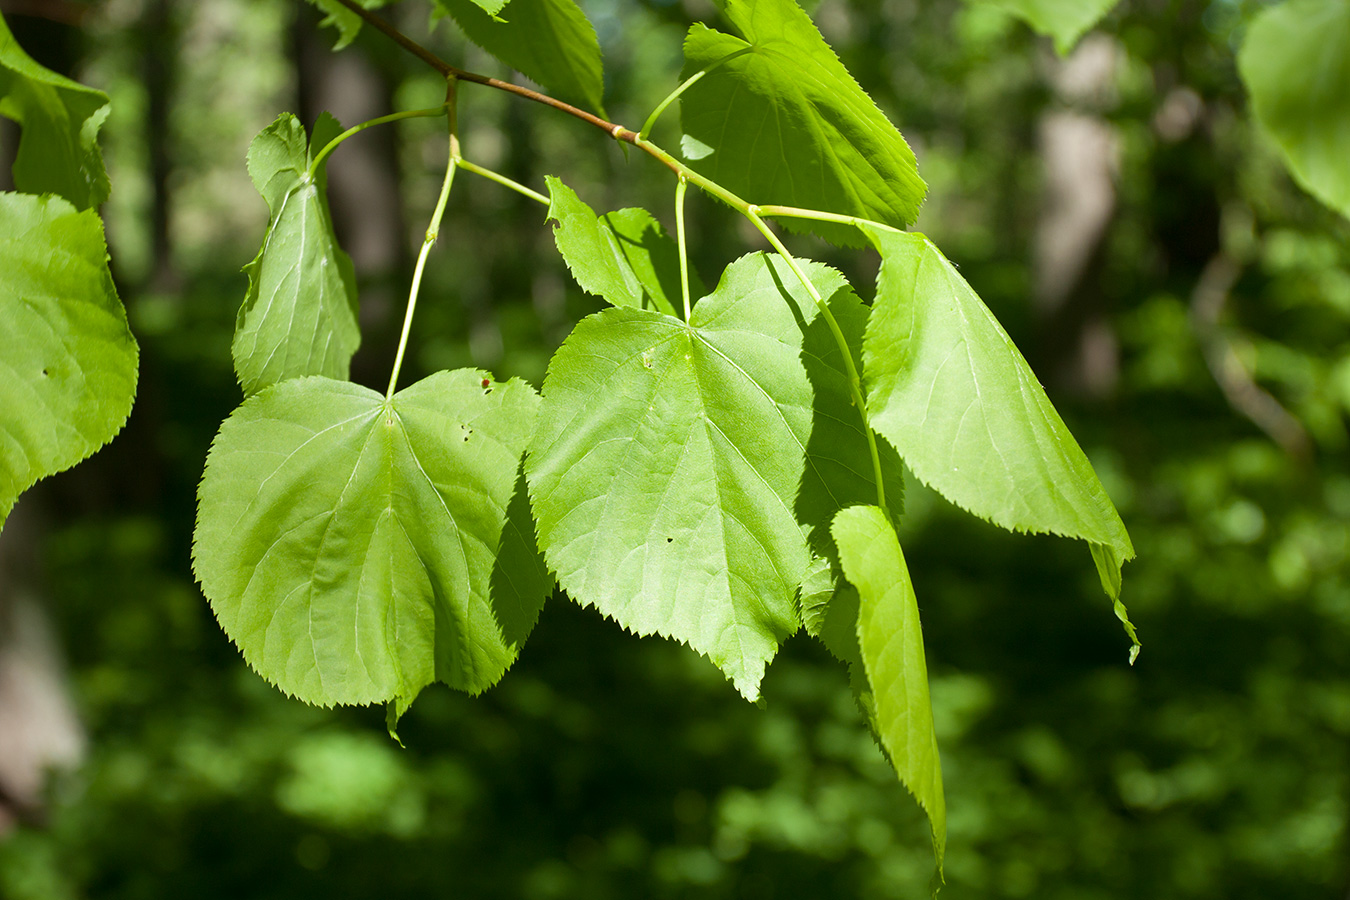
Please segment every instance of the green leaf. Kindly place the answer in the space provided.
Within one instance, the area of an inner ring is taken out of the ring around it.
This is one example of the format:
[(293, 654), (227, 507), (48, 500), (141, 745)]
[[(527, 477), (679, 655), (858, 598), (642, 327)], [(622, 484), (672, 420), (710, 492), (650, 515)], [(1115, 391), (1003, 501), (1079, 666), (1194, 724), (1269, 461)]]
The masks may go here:
[[(551, 200), (548, 217), (559, 224), (555, 231), (555, 242), (581, 288), (615, 305), (658, 310), (675, 316), (677, 305), (682, 305), (679, 252), (676, 243), (663, 232), (658, 222), (645, 210), (637, 208), (624, 209), (599, 216), (568, 187), (555, 177), (547, 176)], [(691, 292), (702, 293), (702, 285), (692, 269), (690, 273)]]
[(593, 27), (574, 0), (511, 0), (505, 7), (494, 0), (484, 3), (473, 0), (435, 0), (437, 7), (452, 18), (469, 39), (505, 64), (554, 92), (589, 105), (591, 109), (603, 114), (603, 70), (600, 47)]
[(251, 177), (271, 209), (271, 220), (258, 256), (244, 268), (249, 277), (249, 291), (240, 309), (232, 348), (237, 376), (247, 396), (286, 378), (318, 374), (340, 379), (348, 378), (350, 360), (360, 342), (354, 274), (349, 257), (338, 247), (325, 197), (322, 167), (312, 180), (307, 171), (313, 156), (342, 129), (326, 112), (315, 125), (315, 140), (307, 142), (302, 125), (293, 115), (283, 115), (254, 139), (247, 158)]
[(1274, 139), (1296, 181), (1320, 200), (1350, 219), (1350, 93), (1350, 5), (1343, 0), (1290, 0), (1265, 10), (1250, 25), (1238, 57), (1239, 70), (1248, 91), (1256, 119)]
[(25, 54), (0, 16), (0, 114), (21, 124), (23, 128), (12, 171), (14, 184), (21, 191), (36, 194), (55, 193), (70, 201), (78, 209), (95, 208), (108, 198), (109, 184), (97, 142), (98, 133), (110, 109), (107, 95), (44, 68)]
[(885, 512), (874, 506), (854, 506), (839, 512), (832, 528), (845, 575), (858, 591), (857, 636), (866, 673), (875, 698), (875, 722), (882, 744), (902, 781), (929, 816), (939, 879), (942, 871), (946, 837), (945, 803), (937, 742), (933, 722), (920, 618), (916, 598), (898, 538)]
[[(695, 24), (685, 40), (685, 79), (706, 68), (708, 73), (680, 96), (685, 157), (695, 161), (697, 170), (752, 203), (802, 207), (861, 217), (900, 227), (914, 221), (926, 190), (906, 141), (842, 65), (808, 17), (792, 0), (727, 0), (724, 12), (745, 40)], [(837, 243), (856, 245), (860, 236), (849, 226), (793, 220), (793, 227), (808, 228)]]
[[(716, 291), (697, 305), (690, 323), (633, 307), (609, 308), (582, 321), (555, 355), (544, 384), (539, 422), (525, 466), (542, 549), (563, 588), (580, 604), (592, 606), (640, 635), (659, 633), (685, 642), (711, 658), (747, 698), (755, 699), (764, 670), (780, 642), (798, 628), (796, 594), (809, 560), (805, 537), (793, 511), (810, 429), (811, 387), (799, 357), (805, 309), (813, 302), (782, 260), (755, 253), (727, 268)], [(828, 293), (840, 277), (821, 265), (806, 264), (812, 280)]]
[[(859, 410), (854, 406), (843, 356), (825, 318), (811, 304), (802, 309), (806, 328), (801, 356), (813, 390), (812, 431), (806, 450), (806, 467), (795, 504), (798, 521), (809, 530), (812, 551), (833, 561), (837, 559), (829, 533), (834, 514), (847, 506), (878, 502), (872, 457)], [(853, 357), (855, 371), (862, 372), (862, 348), (869, 310), (840, 276), (827, 282), (823, 277), (817, 282)], [(878, 441), (887, 506), (895, 513), (903, 510), (903, 466), (894, 448)]]
[(963, 278), (924, 235), (868, 229), (883, 258), (875, 303), (863, 346), (869, 410), (874, 429), (892, 443), (915, 475), (956, 505), (1009, 530), (1056, 533), (1105, 547), (1114, 566), (1114, 580), (1102, 579), (1133, 641), (1134, 636), (1119, 602), (1119, 564), (1135, 554), (1123, 523), (1085, 456), (1061, 420), (1032, 371), (995, 318)]
[(120, 430), (131, 410), (137, 382), (138, 350), (109, 272), (102, 224), (94, 210), (80, 211), (60, 197), (0, 192), (0, 329), (0, 526), (20, 494), (38, 480), (68, 468), (96, 451)]
[[(307, 0), (327, 15), (320, 21), (320, 26), (333, 26), (338, 32), (338, 38), (333, 47), (334, 51), (343, 49), (351, 43), (360, 32), (363, 22), (360, 16), (336, 0)], [(396, 0), (356, 0), (364, 9), (375, 10), (398, 1)]]
[(1022, 19), (1039, 33), (1053, 37), (1057, 52), (1062, 56), (1067, 54), (1084, 34), (1097, 23), (1117, 4), (1119, 0), (966, 0), (971, 3), (979, 3), (1000, 8)]
[(194, 545), (195, 571), (222, 627), (257, 671), (284, 691), (314, 705), (394, 702), (404, 708), (423, 686), (437, 680), (474, 694), (494, 684), (515, 658), (551, 582), (526, 566), (509, 573), (498, 572), (499, 548), (511, 548), (511, 562), (528, 557), (525, 538), (506, 526), (522, 454), (539, 402), (531, 387), (518, 381), (484, 387), (483, 372), (438, 372), (387, 400), (362, 386), (316, 377), (284, 381), (248, 399), (225, 421), (213, 444), (202, 480)]

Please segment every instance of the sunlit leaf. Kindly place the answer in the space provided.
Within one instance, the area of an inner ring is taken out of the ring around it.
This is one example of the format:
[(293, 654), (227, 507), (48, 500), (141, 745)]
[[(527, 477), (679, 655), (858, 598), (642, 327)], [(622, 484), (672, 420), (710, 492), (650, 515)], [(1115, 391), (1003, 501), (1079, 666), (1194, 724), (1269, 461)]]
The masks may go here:
[(109, 441), (121, 428), (130, 413), (137, 382), (138, 350), (108, 268), (102, 224), (94, 210), (78, 211), (61, 197), (0, 193), (0, 358), (0, 526), (20, 494), (38, 480), (72, 466)]
[[(520, 457), (532, 426), (539, 398), (520, 381), (485, 386), (483, 372), (460, 370), (435, 374), (396, 394), (391, 401), (361, 386), (320, 377), (286, 380), (250, 398), (225, 421), (211, 449), (201, 486), (194, 546), (195, 571), (222, 627), (257, 671), (287, 693), (319, 705), (407, 702), (433, 680), (476, 694), (495, 683), (514, 659), (552, 582), (529, 563), (528, 537), (503, 531), (518, 479)], [(498, 551), (505, 545), (524, 566), (508, 573), (497, 573)]]
[(322, 166), (313, 179), (307, 173), (312, 158), (342, 129), (327, 113), (316, 122), (314, 139), (307, 142), (302, 125), (293, 115), (283, 115), (253, 140), (248, 157), (250, 176), (271, 210), (271, 220), (258, 256), (244, 268), (249, 277), (249, 291), (240, 309), (232, 348), (237, 376), (247, 396), (282, 379), (318, 374), (340, 379), (347, 378), (350, 360), (361, 340), (356, 315), (356, 290), (350, 258), (338, 247), (324, 194)]
[(1342, 0), (1290, 0), (1267, 9), (1250, 24), (1238, 58), (1239, 69), (1250, 96), (1255, 117), (1274, 139), (1296, 181), (1323, 202), (1350, 218), (1350, 69), (1350, 4)]
[[(678, 248), (648, 211), (636, 208), (624, 209), (599, 216), (559, 179), (549, 176), (547, 180), (551, 199), (548, 217), (557, 223), (555, 241), (575, 279), (584, 290), (601, 297), (614, 305), (659, 310), (671, 315), (682, 305)], [(701, 291), (701, 285), (691, 270), (691, 291)]]
[(469, 39), (507, 65), (563, 97), (584, 102), (594, 111), (603, 112), (604, 85), (601, 52), (594, 28), (574, 0), (511, 0), (503, 6), (494, 0), (484, 3), (473, 0), (435, 0), (437, 6), (452, 18)]
[(861, 656), (875, 700), (875, 726), (889, 758), (901, 780), (928, 814), (939, 875), (942, 869), (946, 837), (945, 803), (937, 742), (933, 722), (921, 625), (916, 598), (901, 548), (888, 516), (875, 506), (855, 506), (837, 514), (832, 529), (845, 575), (858, 592), (857, 633)]
[(1133, 641), (1134, 633), (1119, 599), (1119, 564), (1134, 556), (1133, 546), (1119, 516), (1088, 461), (1051, 404), (1037, 379), (1002, 327), (964, 279), (925, 236), (873, 229), (869, 231), (883, 258), (876, 297), (864, 344), (865, 375), (872, 426), (893, 444), (914, 474), (954, 503), (1002, 527), (1016, 531), (1049, 532), (1081, 539), (1099, 547), (1092, 550), (1100, 571), (1109, 563), (1115, 572), (1101, 579)]
[[(730, 36), (696, 23), (686, 37), (684, 78), (709, 70), (680, 97), (685, 154), (699, 171), (752, 203), (805, 207), (866, 218), (901, 227), (914, 221), (927, 188), (916, 169), (915, 157), (901, 135), (843, 66), (804, 11), (791, 0), (727, 0), (723, 11), (743, 37)], [(835, 242), (854, 245), (860, 241), (857, 231), (847, 226), (796, 221), (794, 227), (809, 228)]]
[[(541, 548), (564, 589), (576, 602), (594, 607), (640, 635), (655, 633), (681, 640), (710, 657), (748, 698), (757, 697), (760, 680), (779, 643), (798, 628), (796, 595), (809, 560), (806, 539), (793, 511), (810, 430), (812, 388), (799, 356), (809, 296), (781, 259), (755, 254), (728, 267), (716, 291), (696, 305), (691, 322), (635, 308), (609, 308), (582, 321), (555, 356), (545, 381), (539, 423), (525, 463)], [(837, 274), (821, 265), (807, 264), (811, 279), (828, 295), (842, 282)]]
[(1120, 0), (967, 0), (967, 2), (984, 4), (1001, 8), (1025, 21), (1038, 33), (1052, 37), (1057, 51), (1062, 55), (1067, 54), (1084, 34), (1098, 22), (1117, 4)]
[(80, 84), (40, 66), (23, 51), (0, 16), (0, 114), (22, 124), (22, 132), (13, 165), (13, 184), (21, 191), (35, 194), (56, 193), (71, 202), (78, 209), (95, 208), (108, 198), (109, 184), (97, 142), (98, 133), (109, 111), (107, 94)]

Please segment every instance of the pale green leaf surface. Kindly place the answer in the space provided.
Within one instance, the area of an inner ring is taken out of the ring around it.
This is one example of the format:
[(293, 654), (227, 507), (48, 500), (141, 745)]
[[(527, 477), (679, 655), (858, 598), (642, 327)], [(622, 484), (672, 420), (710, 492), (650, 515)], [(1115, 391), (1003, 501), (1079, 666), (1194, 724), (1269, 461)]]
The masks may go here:
[[(912, 152), (901, 135), (844, 67), (804, 11), (791, 0), (727, 0), (723, 11), (744, 39), (694, 24), (685, 40), (685, 79), (706, 68), (710, 71), (680, 97), (685, 154), (697, 170), (752, 203), (802, 207), (861, 217), (901, 228), (914, 221), (926, 191)], [(807, 228), (837, 243), (856, 245), (860, 236), (849, 226), (793, 219), (789, 227)]]
[(327, 113), (316, 123), (314, 141), (308, 141), (297, 118), (284, 114), (254, 139), (247, 158), (251, 178), (271, 209), (271, 220), (258, 256), (244, 268), (249, 277), (249, 289), (238, 316), (232, 349), (237, 376), (247, 396), (284, 379), (317, 374), (343, 380), (348, 376), (350, 360), (360, 342), (354, 274), (349, 257), (338, 247), (323, 190), (322, 166), (312, 181), (306, 173), (311, 159), (341, 128)]
[(1124, 525), (1087, 459), (1052, 406), (1037, 378), (996, 319), (957, 271), (924, 235), (868, 230), (883, 258), (874, 305), (863, 345), (870, 417), (875, 430), (891, 442), (916, 476), (958, 506), (1009, 530), (1055, 533), (1109, 548), (1115, 579), (1102, 577), (1119, 614), (1119, 564), (1135, 555)]
[[(539, 404), (533, 389), (519, 381), (481, 387), (481, 371), (439, 372), (396, 394), (390, 401), (364, 387), (321, 377), (286, 380), (250, 398), (225, 421), (212, 446), (201, 485), (193, 554), (195, 571), (221, 625), (257, 672), (289, 694), (318, 705), (409, 702), (423, 686), (437, 680), (474, 694), (495, 683), (514, 659), (551, 584), (531, 555), (515, 501), (514, 527), (505, 525), (518, 481), (520, 459)], [(513, 572), (499, 572), (499, 547), (506, 555)]]
[[(309, 0), (310, 3), (325, 13), (324, 19), (320, 21), (321, 26), (333, 26), (338, 32), (338, 37), (333, 47), (334, 51), (343, 49), (351, 43), (359, 33), (363, 24), (361, 17), (336, 0)], [(356, 0), (362, 7), (369, 10), (377, 10), (398, 0)]]
[[(555, 177), (549, 175), (547, 182), (551, 199), (548, 217), (558, 223), (554, 235), (557, 246), (578, 284), (587, 292), (601, 297), (613, 305), (658, 310), (671, 315), (682, 305), (678, 247), (648, 212), (637, 208), (624, 209), (599, 216), (568, 187)], [(695, 273), (690, 270), (691, 292), (701, 293), (701, 285)]]
[(504, 63), (553, 92), (584, 103), (603, 115), (603, 67), (600, 48), (593, 26), (574, 0), (514, 0), (494, 10), (476, 0), (435, 0), (438, 7), (451, 17), (469, 39)]
[[(804, 533), (793, 512), (811, 420), (811, 388), (800, 357), (804, 309), (813, 302), (780, 258), (754, 254), (729, 266), (715, 292), (695, 306), (691, 322), (631, 307), (609, 308), (582, 321), (555, 356), (544, 384), (539, 423), (525, 462), (541, 549), (563, 588), (579, 603), (594, 607), (640, 635), (656, 633), (683, 641), (712, 659), (748, 699), (757, 697), (760, 680), (779, 643), (798, 628), (797, 592), (810, 559)], [(821, 265), (806, 264), (810, 277), (828, 291), (839, 276)]]
[(102, 224), (94, 210), (78, 211), (61, 197), (0, 192), (0, 362), (0, 526), (20, 494), (38, 480), (68, 468), (96, 451), (119, 431), (131, 411), (137, 380), (138, 350), (108, 268)]
[(1274, 139), (1296, 181), (1320, 200), (1350, 219), (1350, 99), (1350, 4), (1342, 0), (1292, 0), (1267, 8), (1250, 25), (1238, 57), (1239, 70), (1251, 98), (1252, 109), (1259, 123)]
[(96, 138), (110, 108), (107, 95), (51, 71), (38, 64), (21, 48), (0, 16), (0, 114), (23, 125), (12, 169), (14, 184), (20, 191), (36, 194), (55, 193), (70, 201), (78, 209), (96, 208), (108, 197), (109, 184)]
[(946, 832), (945, 802), (937, 741), (933, 722), (922, 633), (917, 602), (899, 541), (886, 513), (874, 506), (855, 506), (841, 511), (835, 519), (832, 529), (845, 576), (857, 590), (857, 638), (863, 663), (874, 698), (874, 724), (881, 742), (900, 778), (926, 812), (930, 820), (935, 855), (940, 878), (945, 850)]
[(1086, 32), (1095, 25), (1117, 4), (1118, 0), (967, 0), (967, 2), (980, 3), (1000, 8), (1020, 18), (1038, 32), (1053, 38), (1057, 52), (1061, 55), (1066, 55)]

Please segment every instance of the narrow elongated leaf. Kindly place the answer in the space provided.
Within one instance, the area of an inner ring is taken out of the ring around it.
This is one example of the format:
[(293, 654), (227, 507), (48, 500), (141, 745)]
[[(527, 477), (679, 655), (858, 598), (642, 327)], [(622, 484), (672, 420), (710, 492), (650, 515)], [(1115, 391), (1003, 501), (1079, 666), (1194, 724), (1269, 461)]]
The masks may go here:
[[(635, 208), (625, 209), (599, 216), (568, 187), (554, 176), (547, 177), (551, 200), (548, 217), (558, 223), (554, 239), (577, 283), (588, 292), (602, 297), (613, 305), (658, 310), (674, 316), (677, 305), (682, 305), (678, 247), (661, 229), (659, 224), (646, 210)], [(691, 291), (699, 284), (691, 270)]]
[(593, 27), (584, 13), (573, 0), (512, 0), (504, 5), (492, 0), (435, 0), (437, 6), (452, 18), (469, 39), (507, 65), (554, 92), (585, 104), (603, 114), (603, 68), (600, 47)]
[(109, 184), (97, 142), (98, 133), (109, 111), (107, 95), (44, 68), (25, 54), (0, 16), (0, 114), (21, 124), (23, 128), (13, 166), (14, 185), (21, 191), (35, 194), (56, 193), (71, 202), (77, 209), (95, 208), (108, 197)]
[(0, 350), (0, 526), (20, 494), (38, 480), (72, 466), (98, 449), (118, 432), (129, 415), (136, 389), (138, 352), (108, 268), (102, 224), (94, 210), (79, 211), (61, 197), (0, 193)]
[[(793, 511), (810, 429), (811, 388), (799, 356), (808, 295), (782, 261), (755, 253), (729, 266), (716, 291), (697, 305), (690, 322), (634, 308), (607, 309), (582, 321), (555, 356), (544, 384), (539, 422), (525, 466), (542, 550), (564, 589), (580, 604), (592, 606), (637, 633), (671, 636), (708, 655), (748, 698), (755, 698), (765, 668), (781, 641), (799, 627), (795, 598), (809, 559), (805, 537)], [(828, 294), (839, 276), (821, 265), (807, 264), (809, 276)]]
[(526, 566), (508, 574), (495, 571), (503, 544), (528, 561), (525, 536), (503, 533), (523, 451), (539, 401), (530, 386), (518, 381), (483, 387), (483, 372), (459, 370), (434, 374), (388, 400), (364, 387), (320, 377), (286, 380), (250, 398), (225, 421), (211, 449), (201, 486), (194, 544), (194, 569), (225, 632), (237, 643), (250, 666), (290, 695), (320, 705), (394, 702), (402, 708), (428, 683), (437, 680), (473, 694), (498, 681), (523, 643), (550, 583)]
[(928, 814), (940, 879), (946, 840), (945, 802), (937, 743), (933, 722), (921, 626), (916, 598), (899, 542), (887, 515), (877, 507), (861, 506), (846, 508), (836, 516), (832, 529), (845, 575), (858, 591), (857, 635), (863, 664), (875, 698), (875, 725), (883, 745), (900, 778)]
[(1266, 9), (1250, 25), (1238, 58), (1240, 72), (1251, 98), (1252, 110), (1264, 129), (1272, 135), (1296, 181), (1320, 200), (1350, 219), (1350, 70), (1350, 4), (1340, 0), (1291, 0)]
[(1108, 561), (1115, 566), (1114, 579), (1103, 576), (1103, 582), (1132, 640), (1135, 636), (1119, 600), (1119, 564), (1135, 554), (1119, 516), (1088, 461), (1054, 409), (1032, 371), (995, 318), (963, 278), (925, 236), (870, 229), (870, 233), (883, 258), (877, 292), (864, 343), (865, 378), (873, 427), (893, 444), (915, 475), (955, 504), (1009, 530), (1055, 533), (1088, 541), (1100, 568)]
[(1057, 52), (1065, 56), (1083, 35), (1098, 22), (1117, 4), (1118, 0), (967, 0), (967, 2), (990, 5), (1001, 8), (1027, 22), (1035, 31), (1053, 38)]
[[(792, 0), (726, 0), (724, 13), (744, 38), (723, 34), (696, 23), (685, 40), (685, 79), (706, 68), (707, 73), (680, 97), (685, 154), (700, 171), (752, 203), (805, 207), (861, 217), (901, 227), (914, 221), (926, 191), (913, 154), (901, 135), (846, 70), (804, 11)], [(851, 227), (794, 220), (794, 227), (807, 227), (835, 242), (856, 246), (861, 239)]]
[(237, 376), (247, 396), (284, 379), (315, 374), (347, 379), (351, 357), (359, 344), (354, 274), (349, 257), (338, 247), (324, 194), (322, 167), (313, 179), (307, 174), (311, 160), (342, 128), (325, 113), (315, 125), (313, 141), (307, 141), (302, 127), (295, 117), (286, 113), (255, 138), (248, 155), (250, 176), (271, 210), (271, 220), (258, 256), (244, 268), (251, 284), (240, 310), (232, 348)]

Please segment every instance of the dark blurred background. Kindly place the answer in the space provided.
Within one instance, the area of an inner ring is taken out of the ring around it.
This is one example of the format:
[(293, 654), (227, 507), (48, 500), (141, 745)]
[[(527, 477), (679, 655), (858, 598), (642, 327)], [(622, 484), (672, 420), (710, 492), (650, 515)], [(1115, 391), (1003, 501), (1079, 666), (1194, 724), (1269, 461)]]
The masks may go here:
[[(1350, 896), (1350, 459), (1350, 225), (1297, 189), (1250, 118), (1233, 59), (1256, 0), (1127, 0), (1066, 59), (1005, 13), (952, 0), (825, 0), (809, 7), (826, 37), (915, 148), (931, 193), (920, 221), (1017, 339), (1119, 506), (1140, 554), (1126, 569), (1126, 600), (1145, 646), (1135, 668), (1084, 547), (1066, 540), (1005, 534), (953, 509), (911, 481), (902, 536), (922, 608), (950, 817), (948, 898), (1342, 898)], [(555, 596), (513, 670), (480, 699), (428, 688), (390, 741), (379, 709), (316, 710), (287, 699), (250, 672), (214, 622), (188, 565), (196, 487), (214, 430), (241, 398), (230, 367), (230, 332), (267, 214), (243, 167), (248, 140), (286, 109), (310, 123), (325, 108), (347, 123), (441, 101), (438, 79), (374, 32), (335, 55), (316, 10), (295, 0), (0, 0), (15, 36), (38, 61), (109, 92), (113, 107), (103, 135), (114, 195), (104, 208), (115, 274), (143, 353), (138, 401), (126, 430), (96, 457), (26, 493), (0, 537), (0, 896), (8, 900), (83, 898), (922, 898), (932, 865), (925, 821), (869, 739), (840, 666), (804, 634), (791, 639), (765, 678), (763, 709), (744, 703), (708, 661), (669, 641), (639, 639)], [(473, 365), (540, 383), (550, 354), (578, 319), (599, 307), (570, 281), (537, 204), (462, 173), (423, 290), (405, 382), (440, 368)], [(412, 259), (438, 188), (444, 152), (436, 121), (412, 120), (362, 133), (334, 154), (329, 175), (336, 229), (359, 270), (364, 338), (353, 378), (381, 388), (388, 376)], [(543, 174), (559, 174), (597, 210), (643, 204), (673, 227), (672, 182), (654, 162), (555, 112), (470, 85), (461, 90), (465, 155), (541, 190)], [(605, 48), (610, 117), (634, 128), (676, 83), (683, 30), (715, 13), (709, 0), (583, 0)], [(756, 242), (729, 212), (691, 193), (692, 254), (705, 283)], [(793, 251), (837, 264), (866, 295), (877, 261), (797, 237)], [(442, 26), (425, 40), (451, 62), (498, 75), (502, 68)], [(409, 0), (388, 11), (408, 33), (425, 37), (429, 7)], [(674, 111), (654, 138), (678, 146)]]

